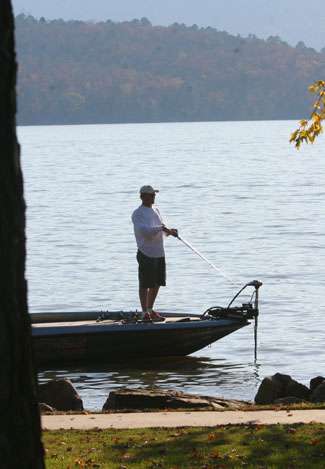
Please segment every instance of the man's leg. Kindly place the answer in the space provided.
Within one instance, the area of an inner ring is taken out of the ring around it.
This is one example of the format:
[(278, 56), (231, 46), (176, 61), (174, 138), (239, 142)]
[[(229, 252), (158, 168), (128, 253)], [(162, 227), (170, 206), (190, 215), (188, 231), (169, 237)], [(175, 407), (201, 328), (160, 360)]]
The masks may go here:
[(150, 312), (152, 310), (160, 287), (158, 286), (159, 287), (150, 288), (148, 289), (147, 298), (147, 307)]
[(148, 307), (147, 311), (152, 321), (163, 321), (166, 319), (158, 313), (153, 310), (154, 303), (160, 288), (159, 286), (154, 288), (149, 288), (148, 293), (148, 299), (147, 303)]
[(143, 314), (144, 313), (147, 311), (148, 303), (148, 290), (147, 288), (139, 287), (139, 296), (142, 309)]

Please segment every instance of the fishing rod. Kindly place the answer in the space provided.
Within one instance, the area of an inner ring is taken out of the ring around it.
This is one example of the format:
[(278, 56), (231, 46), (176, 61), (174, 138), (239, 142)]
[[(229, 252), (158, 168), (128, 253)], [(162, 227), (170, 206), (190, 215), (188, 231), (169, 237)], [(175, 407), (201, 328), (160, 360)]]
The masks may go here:
[(177, 233), (178, 234), (174, 236), (193, 252), (208, 264), (222, 276), (230, 282), (234, 284), (235, 282), (219, 268), (216, 266), (210, 261), (187, 241), (183, 238)]

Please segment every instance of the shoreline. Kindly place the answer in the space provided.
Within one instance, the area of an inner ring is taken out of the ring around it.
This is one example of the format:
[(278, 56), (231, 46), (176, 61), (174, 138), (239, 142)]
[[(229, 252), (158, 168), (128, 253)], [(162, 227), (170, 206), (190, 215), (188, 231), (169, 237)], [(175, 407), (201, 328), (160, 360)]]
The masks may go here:
[(155, 408), (121, 409), (112, 409), (103, 411), (99, 409), (95, 410), (85, 409), (82, 411), (75, 410), (65, 411), (54, 410), (53, 412), (41, 411), (41, 416), (60, 416), (101, 415), (130, 414), (170, 413), (178, 413), (187, 412), (196, 413), (200, 412), (205, 413), (210, 412), (214, 413), (237, 412), (252, 412), (271, 411), (275, 412), (284, 411), (296, 411), (325, 410), (325, 403), (314, 403), (306, 402), (298, 404), (278, 404), (260, 405), (247, 402), (247, 405), (238, 409), (216, 408), (218, 409), (206, 409), (186, 408), (188, 409), (180, 408), (167, 408), (163, 409)]
[(193, 395), (178, 391), (155, 388), (145, 389), (139, 388), (135, 389), (121, 388), (110, 392), (101, 409), (89, 410), (84, 407), (82, 400), (70, 381), (66, 380), (55, 380), (39, 386), (39, 407), (41, 415), (64, 416), (74, 415), (95, 416), (134, 414), (175, 413), (195, 413), (202, 412), (206, 414), (210, 412), (215, 413), (238, 412), (253, 412), (269, 411), (273, 412), (290, 411), (325, 411), (325, 379), (319, 376), (311, 380), (310, 389), (294, 380), (288, 375), (277, 374), (271, 377), (264, 378), (255, 397), (255, 402), (228, 399), (212, 396)]

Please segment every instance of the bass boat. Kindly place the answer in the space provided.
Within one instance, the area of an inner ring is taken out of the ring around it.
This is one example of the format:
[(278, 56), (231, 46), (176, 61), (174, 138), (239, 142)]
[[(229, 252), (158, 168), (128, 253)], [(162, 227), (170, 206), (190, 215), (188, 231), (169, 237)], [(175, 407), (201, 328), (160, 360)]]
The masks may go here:
[[(255, 320), (255, 355), (256, 353), (256, 342), (257, 320), (259, 312), (259, 289), (263, 284), (256, 280), (245, 285), (234, 297), (227, 307), (211, 307), (201, 315), (195, 314), (186, 315), (178, 313), (161, 313), (165, 318), (165, 322), (149, 322), (141, 320), (136, 312), (59, 312), (37, 313), (31, 314), (33, 345), (36, 362), (41, 367), (58, 364), (102, 362), (108, 363), (145, 358), (183, 356), (191, 354), (250, 324), (250, 320)], [(252, 294), (249, 301), (238, 306), (234, 306), (234, 302), (246, 288), (252, 288)]]

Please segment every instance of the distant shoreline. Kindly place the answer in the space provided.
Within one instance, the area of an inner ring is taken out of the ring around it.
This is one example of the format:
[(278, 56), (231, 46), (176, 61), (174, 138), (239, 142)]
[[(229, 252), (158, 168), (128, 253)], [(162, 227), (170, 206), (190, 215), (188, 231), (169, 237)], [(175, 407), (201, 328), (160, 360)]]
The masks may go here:
[(16, 19), (16, 36), (18, 68), (18, 107), (17, 120), (20, 125), (62, 125), (185, 122), (252, 121), (293, 119), (300, 120), (309, 116), (313, 99), (308, 93), (308, 85), (324, 76), (325, 51), (318, 52), (300, 42), (293, 48), (276, 35), (265, 40), (252, 35), (246, 38), (215, 29), (175, 24), (168, 27), (154, 26), (146, 19), (117, 23), (110, 21), (95, 23), (76, 21), (46, 21), (43, 17), (39, 20), (31, 16), (19, 15)]
[(295, 123), (300, 118), (291, 118), (289, 119), (263, 119), (231, 120), (227, 120), (191, 121), (143, 121), (139, 122), (135, 121), (131, 122), (93, 122), (87, 123), (83, 122), (65, 123), (44, 123), (26, 124), (17, 122), (17, 127), (48, 127), (85, 126), (89, 126), (124, 125), (144, 125), (175, 124), (202, 124), (225, 123), (266, 122), (290, 122)]

